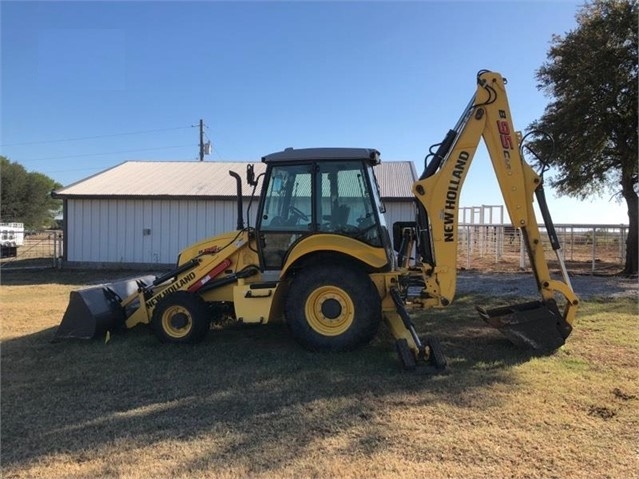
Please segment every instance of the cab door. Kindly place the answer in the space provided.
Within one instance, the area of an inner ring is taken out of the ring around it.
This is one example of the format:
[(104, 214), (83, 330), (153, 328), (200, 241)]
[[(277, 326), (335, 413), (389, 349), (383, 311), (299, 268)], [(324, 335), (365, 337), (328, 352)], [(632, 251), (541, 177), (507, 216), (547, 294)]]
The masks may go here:
[(261, 267), (265, 270), (280, 270), (287, 252), (292, 244), (303, 236), (310, 234), (314, 230), (313, 217), (313, 166), (310, 162), (305, 164), (290, 164), (274, 165), (269, 169), (266, 187), (262, 200), (257, 226), (260, 237), (261, 259)]

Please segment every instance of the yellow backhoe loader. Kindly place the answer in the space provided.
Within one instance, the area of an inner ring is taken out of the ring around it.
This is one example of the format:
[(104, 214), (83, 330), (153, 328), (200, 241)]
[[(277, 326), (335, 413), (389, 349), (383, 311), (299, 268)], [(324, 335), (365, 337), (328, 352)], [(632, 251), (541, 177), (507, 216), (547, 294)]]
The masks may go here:
[(389, 232), (373, 167), (381, 162), (378, 150), (353, 148), (288, 149), (262, 157), (267, 171), (256, 178), (251, 164), (247, 169), (247, 182), (256, 188), (262, 182), (256, 226), (244, 227), (240, 175), (229, 171), (238, 183), (238, 230), (210, 238), (184, 249), (178, 256), (176, 269), (160, 277), (146, 276), (72, 292), (69, 305), (55, 338), (104, 336), (105, 332), (147, 323), (162, 342), (191, 343), (203, 340), (213, 322), (265, 323), (283, 316), (293, 337), (307, 349), (318, 351), (346, 351), (365, 345), (376, 335), (380, 322), (385, 322), (394, 337), (400, 361), (407, 370), (422, 362), (442, 369), (447, 361), (436, 338), (419, 338), (409, 312), (448, 306), (455, 296), (459, 200), (462, 186), (481, 138), (485, 142), (512, 224), (521, 230), (541, 300), (489, 310), (478, 308), (481, 317), (518, 345), (551, 351), (563, 345), (573, 326), (578, 303), (560, 254), (556, 254), (564, 280), (551, 279), (533, 206), (535, 195), (553, 248), (558, 253), (559, 244), (544, 197), (542, 179), (523, 158), (521, 134), (514, 130), (503, 77), (496, 72), (480, 71), (475, 92), (456, 125), (425, 159), (423, 172), (414, 185), (416, 221), (396, 223)]

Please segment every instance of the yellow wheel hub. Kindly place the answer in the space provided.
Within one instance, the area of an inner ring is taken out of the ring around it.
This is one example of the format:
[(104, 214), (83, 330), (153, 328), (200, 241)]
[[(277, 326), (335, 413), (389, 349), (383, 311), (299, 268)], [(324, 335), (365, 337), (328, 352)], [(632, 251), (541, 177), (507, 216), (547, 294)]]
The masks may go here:
[(169, 337), (179, 339), (188, 335), (193, 326), (193, 322), (191, 314), (188, 309), (178, 305), (167, 307), (162, 316), (162, 328)]
[(322, 286), (311, 293), (306, 301), (305, 312), (308, 324), (314, 331), (325, 336), (337, 336), (347, 331), (353, 323), (355, 310), (353, 302), (348, 294), (343, 290), (335, 286)]

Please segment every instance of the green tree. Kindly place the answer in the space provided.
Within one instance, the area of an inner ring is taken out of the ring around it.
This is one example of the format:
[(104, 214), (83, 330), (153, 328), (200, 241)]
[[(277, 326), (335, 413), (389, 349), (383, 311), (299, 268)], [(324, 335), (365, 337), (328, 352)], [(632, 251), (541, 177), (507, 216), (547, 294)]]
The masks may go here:
[[(583, 199), (589, 196), (613, 192), (619, 201), (624, 200), (628, 208), (629, 226), (624, 273), (636, 275), (638, 266), (638, 198), (637, 194), (638, 114), (637, 108), (638, 64), (638, 10), (636, 0), (595, 0), (585, 4), (576, 15), (577, 27), (563, 36), (553, 35), (546, 63), (537, 71), (538, 87), (552, 99), (541, 118), (531, 125), (532, 129), (549, 133), (555, 140), (554, 154), (549, 161), (556, 173), (548, 180), (560, 193)], [(540, 156), (548, 158), (551, 153), (551, 145), (540, 134), (533, 143)]]
[(61, 206), (61, 202), (51, 198), (51, 192), (62, 186), (46, 175), (36, 172), (27, 172), (23, 166), (0, 155), (0, 218), (4, 221), (23, 222), (26, 229), (38, 229), (52, 226), (54, 222), (54, 216)]

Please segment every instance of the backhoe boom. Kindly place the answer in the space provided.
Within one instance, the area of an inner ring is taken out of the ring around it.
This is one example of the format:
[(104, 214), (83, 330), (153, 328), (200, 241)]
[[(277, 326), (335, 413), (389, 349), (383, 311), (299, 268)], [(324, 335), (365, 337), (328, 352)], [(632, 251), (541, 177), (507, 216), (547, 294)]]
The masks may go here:
[[(523, 158), (520, 148), (521, 136), (514, 128), (505, 88), (506, 81), (498, 73), (483, 71), (478, 74), (477, 90), (454, 129), (450, 130), (413, 188), (418, 208), (417, 234), (418, 250), (421, 257), (420, 267), (424, 288), (420, 296), (411, 300), (423, 307), (436, 307), (449, 305), (455, 294), (458, 239), (459, 200), (463, 185), (480, 140), (484, 140), (512, 224), (521, 230), (532, 268), (542, 300), (537, 307), (513, 308), (509, 310), (490, 311), (482, 310), (482, 316), (501, 329), (516, 321), (519, 327), (523, 322), (533, 321), (525, 327), (533, 331), (543, 320), (555, 324), (555, 334), (531, 340), (529, 344), (538, 349), (554, 348), (568, 336), (575, 317), (578, 300), (571, 287), (561, 256), (557, 256), (562, 267), (563, 281), (553, 280), (550, 275), (533, 206), (533, 200), (536, 194), (554, 250), (558, 250), (559, 246), (543, 194), (542, 179)], [(563, 314), (558, 313), (555, 295), (561, 295), (566, 305)]]

